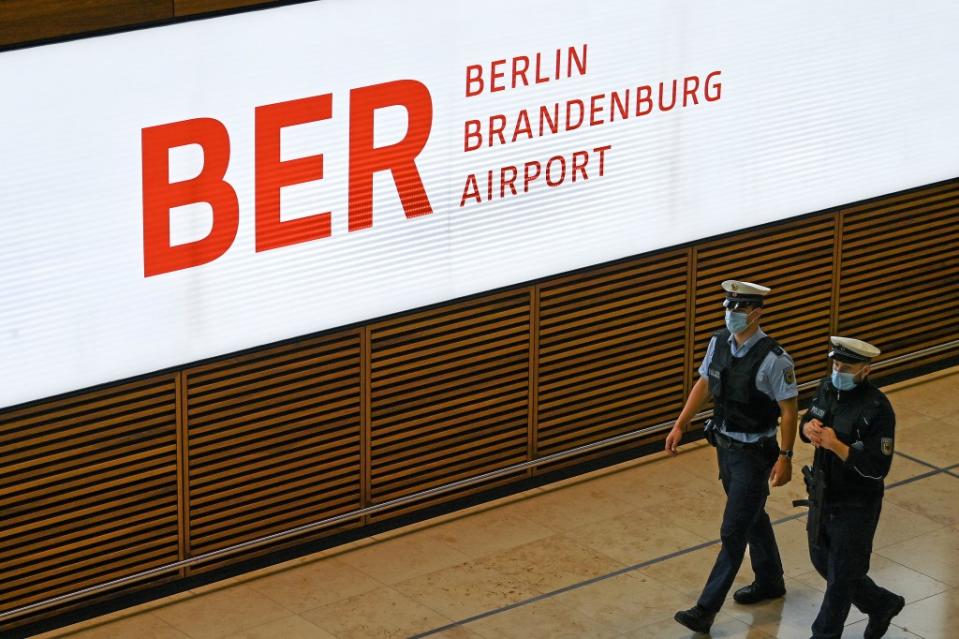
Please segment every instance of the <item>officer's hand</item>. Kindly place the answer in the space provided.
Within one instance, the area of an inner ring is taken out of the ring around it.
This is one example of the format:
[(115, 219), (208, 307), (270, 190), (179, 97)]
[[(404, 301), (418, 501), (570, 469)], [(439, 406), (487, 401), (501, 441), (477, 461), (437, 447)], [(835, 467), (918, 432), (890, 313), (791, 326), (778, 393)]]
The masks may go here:
[(665, 443), (665, 450), (673, 455), (677, 455), (677, 449), (681, 441), (683, 434), (683, 430), (680, 424), (676, 422), (667, 436)]
[(832, 428), (823, 426), (820, 430), (819, 439), (820, 439), (819, 446), (820, 446), (829, 450), (833, 450), (838, 440), (835, 432)]
[(791, 473), (792, 469), (791, 460), (784, 456), (780, 456), (773, 468), (770, 478), (771, 486), (776, 487), (787, 484), (791, 479)]
[(804, 424), (803, 429), (803, 433), (810, 441), (814, 446), (819, 447), (821, 444), (821, 434), (823, 426), (822, 422), (817, 419), (813, 419)]

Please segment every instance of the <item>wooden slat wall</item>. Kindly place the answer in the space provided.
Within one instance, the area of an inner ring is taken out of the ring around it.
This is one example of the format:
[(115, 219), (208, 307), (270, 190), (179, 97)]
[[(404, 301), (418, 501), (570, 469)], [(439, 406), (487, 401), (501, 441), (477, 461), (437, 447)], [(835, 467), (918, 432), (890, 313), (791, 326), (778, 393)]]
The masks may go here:
[[(371, 343), (371, 503), (378, 503), (527, 460), (530, 335), (530, 296), (526, 290), (514, 290), (374, 324), (370, 327)], [(463, 495), (454, 492), (431, 503)]]
[[(884, 351), (880, 361), (959, 338), (959, 183), (951, 182), (919, 192), (886, 198), (841, 211), (843, 228), (838, 326), (840, 334), (855, 336), (875, 343)], [(911, 365), (907, 363), (885, 369), (877, 378), (899, 372)], [(953, 350), (937, 357), (955, 356), (957, 350)]]
[(189, 555), (199, 554), (360, 508), (360, 359), (360, 337), (357, 329), (331, 334), (186, 370), (186, 424), (188, 435), (188, 469)]
[(686, 293), (688, 260), (687, 250), (678, 250), (629, 261), (565, 277), (551, 279), (540, 286), (539, 354), (536, 456), (546, 455), (661, 422), (677, 415), (683, 401), (684, 382)]
[(0, 418), (0, 581), (0, 612), (178, 560), (176, 396), (174, 375), (161, 376), (0, 413)]

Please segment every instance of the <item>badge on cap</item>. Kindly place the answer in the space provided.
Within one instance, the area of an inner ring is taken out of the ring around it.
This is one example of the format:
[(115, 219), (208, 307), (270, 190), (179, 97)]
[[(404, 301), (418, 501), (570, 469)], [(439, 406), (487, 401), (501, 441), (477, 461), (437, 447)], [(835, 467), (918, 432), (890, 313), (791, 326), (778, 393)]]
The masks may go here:
[(881, 438), (881, 448), (882, 454), (887, 456), (891, 456), (893, 452), (893, 438)]

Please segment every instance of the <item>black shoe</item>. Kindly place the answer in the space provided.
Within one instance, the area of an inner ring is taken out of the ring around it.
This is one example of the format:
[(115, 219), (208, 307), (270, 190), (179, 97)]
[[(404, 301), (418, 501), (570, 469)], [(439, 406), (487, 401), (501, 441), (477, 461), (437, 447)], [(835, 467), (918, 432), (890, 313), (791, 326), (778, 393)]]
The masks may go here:
[(900, 613), (905, 604), (904, 598), (897, 595), (892, 605), (885, 610), (875, 615), (869, 615), (869, 620), (866, 628), (864, 632), (864, 639), (878, 639), (886, 634), (893, 617)]
[(786, 591), (783, 583), (768, 585), (763, 585), (753, 581), (753, 583), (739, 589), (734, 593), (733, 598), (737, 603), (747, 605), (757, 603), (769, 599), (773, 599), (783, 597)]
[(673, 617), (677, 622), (689, 629), (701, 633), (708, 633), (714, 620), (715, 614), (710, 612), (698, 605), (690, 609), (677, 612)]

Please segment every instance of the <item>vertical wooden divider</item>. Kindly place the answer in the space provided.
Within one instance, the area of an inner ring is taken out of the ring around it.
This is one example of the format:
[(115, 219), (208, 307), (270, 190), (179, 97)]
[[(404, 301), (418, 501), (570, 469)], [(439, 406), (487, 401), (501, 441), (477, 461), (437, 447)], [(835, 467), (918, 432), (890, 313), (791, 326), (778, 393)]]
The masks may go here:
[[(189, 473), (189, 438), (187, 406), (188, 382), (186, 371), (178, 371), (175, 377), (176, 399), (177, 465), (178, 506), (179, 561), (191, 557), (190, 538)], [(184, 578), (189, 572), (189, 568), (181, 568), (178, 573)]]
[[(539, 348), (539, 305), (540, 289), (539, 285), (530, 286), (530, 342), (529, 377), (528, 460), (535, 459), (537, 455), (538, 433), (538, 390)], [(531, 468), (527, 470), (527, 476), (532, 476), (535, 469)]]
[(697, 259), (697, 254), (695, 246), (690, 246), (687, 250), (687, 278), (685, 326), (685, 353), (684, 360), (685, 364), (684, 377), (684, 396), (688, 397), (693, 384), (693, 373), (695, 362), (693, 361), (694, 353), (695, 315), (696, 309), (695, 302)]
[(842, 243), (844, 215), (844, 211), (841, 208), (834, 213), (834, 245), (833, 260), (831, 308), (830, 313), (830, 329), (831, 335), (836, 335), (838, 331), (839, 317), (840, 291), (840, 284), (842, 269)]
[[(360, 383), (361, 387), (360, 462), (361, 467), (360, 488), (360, 507), (365, 508), (372, 504), (371, 440), (371, 338), (369, 324), (360, 328)], [(368, 525), (370, 516), (364, 515), (361, 520), (363, 525)]]

